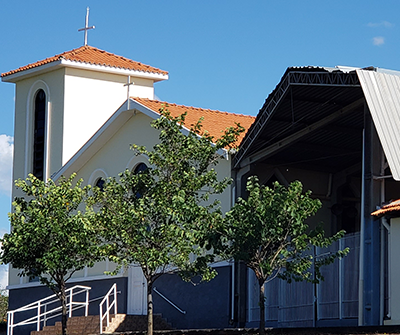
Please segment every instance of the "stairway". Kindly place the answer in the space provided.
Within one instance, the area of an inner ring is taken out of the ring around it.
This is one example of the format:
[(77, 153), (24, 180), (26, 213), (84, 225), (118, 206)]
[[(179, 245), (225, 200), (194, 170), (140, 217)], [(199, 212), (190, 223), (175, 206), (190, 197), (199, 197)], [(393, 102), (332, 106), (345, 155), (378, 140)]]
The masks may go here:
[[(118, 314), (112, 320), (110, 326), (103, 332), (105, 333), (133, 331), (147, 331), (147, 315), (134, 315)], [(154, 330), (171, 330), (172, 326), (163, 318), (162, 318), (161, 314), (154, 314), (153, 317)]]
[[(103, 333), (108, 333), (130, 331), (147, 331), (147, 315), (134, 315), (118, 314), (113, 316), (109, 325), (109, 326), (103, 329)], [(99, 315), (89, 315), (91, 316), (72, 317), (67, 320), (67, 335), (79, 335), (100, 334), (99, 327)], [(57, 335), (61, 334), (61, 322), (56, 322), (55, 326), (46, 326), (40, 331), (32, 331), (30, 335)], [(153, 317), (154, 323), (154, 330), (165, 330), (172, 329), (172, 326), (160, 315), (156, 313)]]
[[(70, 335), (84, 335), (100, 333), (99, 328), (99, 315), (92, 315), (88, 316), (73, 317), (67, 319), (67, 333)], [(61, 322), (56, 322), (54, 326), (46, 326), (40, 331), (32, 331), (31, 335), (60, 335), (62, 330), (61, 326)]]

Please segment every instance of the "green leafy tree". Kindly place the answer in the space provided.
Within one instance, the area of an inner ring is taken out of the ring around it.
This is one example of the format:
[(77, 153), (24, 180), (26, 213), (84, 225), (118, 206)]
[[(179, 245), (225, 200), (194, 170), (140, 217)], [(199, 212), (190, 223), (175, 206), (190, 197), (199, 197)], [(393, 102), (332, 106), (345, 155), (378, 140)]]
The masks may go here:
[(0, 289), (0, 324), (2, 323), (6, 323), (7, 319), (8, 303), (8, 291), (5, 289)]
[(216, 273), (207, 265), (212, 259), (212, 255), (205, 252), (201, 247), (205, 234), (214, 221), (220, 220), (222, 214), (217, 207), (218, 201), (209, 201), (209, 195), (221, 193), (230, 184), (230, 179), (219, 180), (213, 167), (217, 164), (220, 156), (217, 151), (227, 148), (236, 141), (237, 136), (242, 129), (240, 126), (228, 129), (219, 139), (214, 139), (206, 133), (201, 135), (201, 121), (194, 125), (188, 134), (183, 128), (185, 115), (173, 119), (166, 110), (160, 110), (162, 117), (152, 122), (152, 126), (159, 131), (159, 143), (150, 150), (133, 144), (132, 149), (139, 155), (147, 155), (150, 165), (147, 170), (137, 173), (126, 171), (121, 174), (119, 179), (109, 179), (102, 191), (98, 190), (99, 204), (98, 220), (102, 222), (104, 239), (108, 241), (106, 252), (111, 260), (121, 265), (129, 266), (133, 264), (141, 267), (147, 283), (148, 335), (153, 335), (153, 311), (152, 288), (156, 279), (166, 273), (179, 273), (187, 278), (189, 274), (200, 274), (203, 280), (210, 280)]
[(347, 254), (348, 249), (319, 258), (314, 258), (307, 252), (312, 246), (325, 247), (344, 236), (344, 231), (340, 231), (332, 237), (326, 237), (321, 227), (311, 231), (305, 220), (315, 214), (321, 206), (321, 202), (317, 199), (312, 199), (310, 191), (303, 193), (302, 184), (298, 181), (291, 183), (288, 188), (276, 183), (272, 187), (260, 186), (257, 177), (250, 177), (247, 184), (248, 200), (239, 198), (237, 202), (227, 214), (218, 233), (219, 239), (214, 239), (214, 249), (226, 258), (232, 258), (237, 261), (242, 261), (254, 272), (259, 284), (260, 328), (260, 335), (265, 335), (265, 305), (264, 284), (277, 276), (289, 282), (305, 280), (316, 282), (322, 279), (320, 267), (333, 262), (337, 257), (341, 257)]
[(95, 261), (100, 259), (98, 251), (99, 240), (93, 225), (94, 212), (89, 207), (84, 211), (79, 210), (88, 196), (90, 186), (81, 187), (82, 179), (72, 186), (74, 175), (67, 179), (63, 177), (56, 183), (50, 179), (46, 182), (40, 180), (30, 174), (26, 180), (17, 180), (15, 184), (24, 193), (24, 197), (16, 198), (13, 204), (13, 212), (8, 214), (11, 224), (11, 234), (5, 234), (1, 240), (2, 246), (1, 262), (10, 263), (14, 268), (19, 269), (19, 276), (38, 277), (41, 283), (47, 285), (56, 295), (60, 301), (62, 309), (62, 335), (66, 334), (67, 309), (65, 292), (67, 280), (77, 271), (82, 269), (86, 266), (93, 266)]

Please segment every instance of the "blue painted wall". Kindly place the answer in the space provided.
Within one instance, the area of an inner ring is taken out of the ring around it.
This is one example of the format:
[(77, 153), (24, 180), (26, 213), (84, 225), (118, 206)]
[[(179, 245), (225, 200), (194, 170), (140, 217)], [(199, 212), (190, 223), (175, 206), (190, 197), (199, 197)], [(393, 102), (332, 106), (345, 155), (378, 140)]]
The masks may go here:
[(155, 313), (161, 313), (174, 328), (182, 329), (197, 328), (224, 328), (231, 327), (230, 321), (231, 291), (231, 266), (217, 268), (218, 275), (213, 280), (195, 285), (185, 282), (177, 275), (164, 275), (155, 281), (154, 287), (180, 308), (186, 312), (186, 314), (181, 313), (173, 307), (157, 294), (153, 292), (154, 309)]

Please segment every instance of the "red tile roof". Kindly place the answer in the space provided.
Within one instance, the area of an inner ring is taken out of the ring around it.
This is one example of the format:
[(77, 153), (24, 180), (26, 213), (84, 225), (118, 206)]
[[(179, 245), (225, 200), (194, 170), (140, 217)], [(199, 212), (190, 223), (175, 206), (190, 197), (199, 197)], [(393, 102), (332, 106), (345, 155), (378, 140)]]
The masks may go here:
[(161, 107), (165, 107), (171, 114), (171, 116), (176, 117), (186, 112), (187, 112), (185, 123), (188, 128), (196, 123), (202, 117), (205, 119), (202, 121), (203, 129), (216, 139), (220, 138), (224, 131), (228, 128), (235, 125), (236, 122), (246, 129), (239, 137), (239, 145), (248, 129), (255, 120), (255, 117), (218, 111), (216, 110), (205, 109), (180, 105), (164, 102), (135, 97), (131, 99), (158, 113)]
[(1, 74), (1, 77), (5, 77), (19, 72), (34, 68), (63, 59), (88, 64), (101, 65), (111, 67), (132, 70), (145, 72), (166, 75), (168, 74), (168, 72), (131, 60), (127, 58), (110, 53), (91, 46), (82, 46), (82, 47), (68, 51), (40, 61), (35, 62), (11, 71)]
[(400, 199), (393, 201), (392, 202), (388, 204), (383, 206), (378, 210), (374, 211), (371, 215), (376, 216), (381, 216), (389, 212), (391, 212), (400, 211)]

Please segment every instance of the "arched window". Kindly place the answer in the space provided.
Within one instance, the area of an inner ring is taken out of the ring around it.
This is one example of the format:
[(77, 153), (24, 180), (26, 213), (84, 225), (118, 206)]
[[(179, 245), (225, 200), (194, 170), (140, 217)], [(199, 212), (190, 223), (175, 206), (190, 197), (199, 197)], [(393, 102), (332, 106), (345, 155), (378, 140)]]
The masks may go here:
[[(142, 183), (140, 183), (136, 185), (132, 190), (136, 197), (136, 198), (140, 198), (142, 197), (145, 185)], [(133, 173), (136, 174), (140, 174), (145, 172), (148, 168), (146, 164), (142, 162), (141, 162), (134, 168)]]
[(98, 178), (95, 184), (95, 186), (99, 188), (102, 192), (104, 189), (105, 180), (104, 179), (100, 177), (101, 178)]
[(34, 107), (34, 123), (33, 146), (33, 159), (32, 172), (38, 179), (43, 180), (44, 178), (45, 140), (45, 136), (46, 104), (46, 97), (45, 92), (40, 88), (36, 93)]
[(140, 163), (136, 166), (134, 170), (134, 174), (138, 174), (147, 170), (148, 168), (146, 164), (142, 162)]

